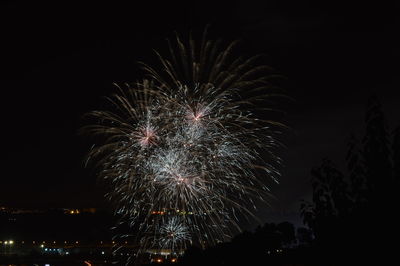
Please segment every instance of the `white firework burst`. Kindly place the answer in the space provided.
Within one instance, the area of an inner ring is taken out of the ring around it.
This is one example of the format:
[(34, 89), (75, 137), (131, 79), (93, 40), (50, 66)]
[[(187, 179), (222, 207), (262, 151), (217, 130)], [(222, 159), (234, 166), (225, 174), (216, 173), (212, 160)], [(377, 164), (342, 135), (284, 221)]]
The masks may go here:
[[(95, 121), (84, 129), (91, 134), (105, 137), (103, 144), (93, 147), (88, 158), (97, 161), (100, 177), (110, 181), (111, 187), (109, 197), (116, 205), (116, 210), (131, 227), (143, 250), (161, 243), (161, 247), (184, 248), (187, 243), (211, 245), (228, 239), (239, 228), (237, 214), (252, 215), (253, 199), (265, 200), (269, 196), (266, 181), (269, 177), (276, 181), (279, 173), (276, 167), (281, 160), (274, 153), (279, 144), (275, 137), (282, 124), (266, 119), (262, 119), (255, 114), (271, 109), (265, 106), (269, 99), (280, 95), (268, 92), (271, 88), (265, 66), (257, 64), (258, 56), (247, 58), (231, 56), (236, 41), (222, 50), (215, 41), (206, 41), (205, 36), (198, 47), (192, 39), (185, 45), (178, 36), (176, 48), (170, 43), (170, 58), (159, 56), (161, 66), (158, 70), (144, 64), (144, 69), (151, 78), (124, 88), (119, 87), (119, 92), (108, 99), (116, 107), (111, 111), (95, 111), (88, 115)], [(176, 210), (190, 215), (170, 216)], [(153, 215), (162, 211), (163, 215)]]
[(161, 226), (159, 231), (160, 237), (158, 240), (159, 245), (163, 249), (177, 250), (181, 250), (185, 248), (187, 244), (191, 242), (191, 235), (188, 226), (185, 225), (182, 218), (178, 216), (172, 216), (165, 221)]

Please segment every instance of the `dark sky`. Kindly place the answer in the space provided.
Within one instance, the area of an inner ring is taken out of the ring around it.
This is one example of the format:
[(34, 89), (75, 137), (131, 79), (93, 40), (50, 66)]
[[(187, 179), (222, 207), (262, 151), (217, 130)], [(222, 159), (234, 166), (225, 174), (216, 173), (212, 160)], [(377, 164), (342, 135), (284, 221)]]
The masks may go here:
[(392, 128), (399, 124), (399, 43), (397, 39), (399, 32), (398, 8), (389, 1), (281, 1), (232, 1), (227, 5), (217, 5), (215, 1), (186, 1), (185, 5), (171, 4), (172, 1), (144, 1), (140, 4), (122, 5), (90, 4), (47, 4), (25, 3), (18, 1), (0, 3), (0, 62), (2, 69), (0, 74), (3, 154), (0, 193), (0, 205), (35, 207), (90, 206), (104, 206), (101, 187), (92, 172), (83, 168), (83, 157), (90, 143), (76, 134), (82, 123), (81, 117), (86, 111), (103, 108), (102, 97), (113, 92), (112, 83), (132, 82), (142, 77), (137, 64), (138, 60), (152, 62), (154, 58), (152, 49), (164, 49), (166, 44), (165, 38), (172, 37), (174, 29), (185, 35), (190, 28), (199, 33), (207, 23), (212, 23), (211, 36), (228, 40), (239, 39), (243, 40), (243, 51), (249, 54), (264, 53), (268, 55), (267, 63), (288, 78), (283, 88), (296, 101), (283, 106), (288, 112), (286, 122), (293, 129), (284, 137), (288, 148), (280, 152), (285, 162), (280, 186), (272, 188), (278, 200), (271, 203), (273, 209), (261, 211), (266, 220), (271, 219), (268, 213), (273, 212), (276, 219), (292, 219), (298, 210), (300, 199), (310, 197), (310, 169), (318, 164), (326, 155), (342, 166), (348, 137), (353, 132), (361, 137), (367, 98), (374, 92), (379, 96), (387, 113), (388, 123)]

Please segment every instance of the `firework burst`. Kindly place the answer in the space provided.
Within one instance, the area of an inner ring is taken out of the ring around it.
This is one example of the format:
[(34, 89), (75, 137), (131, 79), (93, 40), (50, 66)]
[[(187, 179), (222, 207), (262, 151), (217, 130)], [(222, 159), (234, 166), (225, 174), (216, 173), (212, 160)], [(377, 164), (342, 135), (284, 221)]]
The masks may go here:
[(197, 47), (191, 37), (186, 44), (177, 36), (175, 44), (169, 41), (169, 57), (158, 56), (161, 66), (157, 68), (142, 64), (149, 77), (133, 85), (119, 88), (119, 92), (108, 99), (115, 108), (111, 111), (97, 111), (87, 114), (95, 121), (84, 129), (87, 133), (104, 137), (103, 144), (94, 147), (90, 152), (88, 158), (98, 163), (100, 177), (110, 181), (111, 187), (109, 198), (115, 203), (116, 211), (129, 226), (135, 230), (134, 234), (143, 251), (153, 248), (169, 249), (173, 252), (184, 249), (190, 244), (205, 246), (228, 240), (239, 229), (238, 215), (251, 215), (255, 207), (254, 199), (264, 200), (268, 197), (267, 178), (275, 181), (279, 174), (276, 168), (280, 159), (273, 153), (279, 144), (275, 137), (279, 123), (257, 117), (257, 112), (268, 110), (263, 104), (276, 95), (268, 92), (272, 88), (266, 72), (270, 68), (257, 64), (259, 56), (247, 58), (231, 56), (237, 41), (221, 48), (220, 42), (207, 40), (206, 33)]

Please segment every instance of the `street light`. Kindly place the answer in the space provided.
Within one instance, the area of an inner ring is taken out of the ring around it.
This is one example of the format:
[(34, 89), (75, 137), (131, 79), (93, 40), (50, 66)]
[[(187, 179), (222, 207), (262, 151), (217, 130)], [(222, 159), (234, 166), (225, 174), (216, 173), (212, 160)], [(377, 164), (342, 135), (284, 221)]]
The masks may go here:
[(7, 240), (9, 241), (4, 241), (4, 254), (7, 254), (7, 244), (9, 247), (10, 253), (11, 251), (11, 246), (13, 245), (14, 241), (12, 240)]

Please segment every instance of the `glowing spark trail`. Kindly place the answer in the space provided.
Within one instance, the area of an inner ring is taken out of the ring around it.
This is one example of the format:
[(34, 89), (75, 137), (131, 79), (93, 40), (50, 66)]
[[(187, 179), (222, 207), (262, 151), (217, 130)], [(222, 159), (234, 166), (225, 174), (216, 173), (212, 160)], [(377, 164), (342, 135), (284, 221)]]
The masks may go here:
[(103, 144), (94, 147), (89, 154), (89, 159), (97, 162), (100, 177), (110, 181), (111, 190), (108, 196), (116, 204), (116, 212), (122, 217), (121, 222), (129, 224), (143, 251), (157, 247), (177, 253), (191, 244), (205, 246), (228, 240), (239, 229), (238, 217), (251, 215), (255, 207), (254, 200), (264, 200), (269, 196), (266, 179), (276, 180), (279, 173), (276, 168), (280, 160), (274, 153), (279, 144), (275, 138), (277, 131), (282, 125), (276, 122), (259, 118), (260, 112), (265, 117), (269, 99), (278, 95), (271, 92), (266, 66), (257, 64), (259, 56), (247, 58), (231, 56), (237, 43), (233, 42), (225, 48), (220, 48), (219, 42), (207, 40), (206, 33), (198, 47), (191, 37), (186, 44), (177, 36), (175, 45), (169, 42), (170, 56), (165, 58), (159, 55), (160, 67), (155, 68), (142, 64), (149, 78), (130, 86), (118, 87), (120, 92), (108, 98), (115, 108), (111, 111), (95, 111), (87, 114), (94, 121), (84, 129), (88, 134), (105, 137)]

